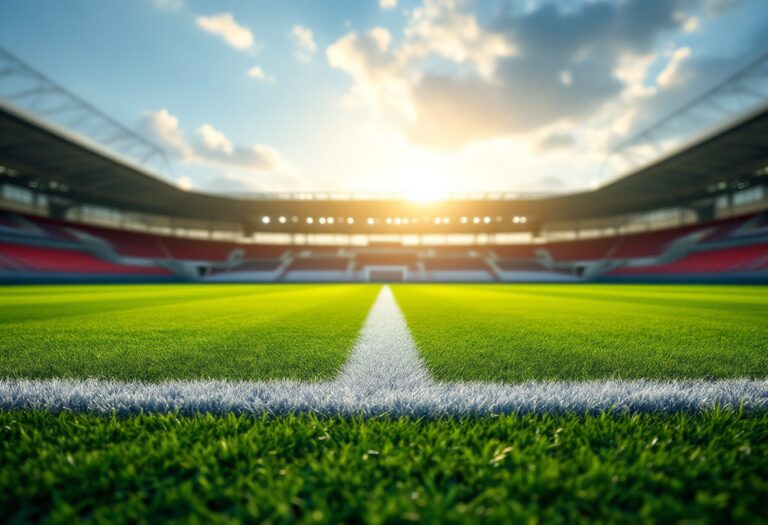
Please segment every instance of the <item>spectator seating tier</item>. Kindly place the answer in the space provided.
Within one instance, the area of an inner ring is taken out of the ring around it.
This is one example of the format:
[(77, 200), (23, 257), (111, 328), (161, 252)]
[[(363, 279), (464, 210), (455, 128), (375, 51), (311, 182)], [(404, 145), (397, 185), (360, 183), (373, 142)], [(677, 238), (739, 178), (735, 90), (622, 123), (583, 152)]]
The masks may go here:
[(343, 257), (298, 257), (292, 261), (287, 271), (301, 270), (314, 271), (345, 271), (349, 265), (350, 259)]
[(608, 274), (612, 275), (640, 275), (720, 273), (758, 270), (768, 257), (768, 244), (760, 244), (712, 250), (706, 250), (694, 252), (679, 260), (666, 264), (660, 265), (616, 268)]
[(611, 237), (603, 238), (556, 242), (551, 242), (541, 247), (547, 250), (556, 262), (586, 261), (595, 260), (602, 260), (608, 256), (616, 243), (616, 239)]
[(172, 275), (168, 270), (156, 267), (134, 266), (110, 263), (99, 259), (85, 252), (70, 250), (4, 243), (0, 243), (0, 255), (5, 263), (2, 268), (18, 271), (24, 271), (48, 273), (67, 273), (105, 275), (115, 275), (119, 274), (134, 275)]
[(418, 258), (416, 253), (359, 253), (356, 257), (356, 264), (359, 269), (369, 266), (405, 266), (411, 269), (416, 268)]
[(450, 258), (436, 257), (423, 259), (426, 271), (487, 271), (490, 269), (484, 259), (474, 257), (454, 257)]

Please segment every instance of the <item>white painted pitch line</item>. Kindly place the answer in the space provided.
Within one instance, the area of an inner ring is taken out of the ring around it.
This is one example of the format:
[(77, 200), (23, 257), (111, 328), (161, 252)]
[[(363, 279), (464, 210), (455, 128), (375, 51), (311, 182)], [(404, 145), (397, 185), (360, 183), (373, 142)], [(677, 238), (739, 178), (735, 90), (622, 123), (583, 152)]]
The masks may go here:
[(411, 390), (435, 385), (423, 363), (404, 317), (389, 286), (384, 285), (368, 315), (362, 330), (349, 358), (342, 368), (340, 375), (334, 382), (335, 386), (351, 389), (363, 394), (372, 394), (380, 390)]
[(52, 379), (48, 380), (0, 379), (0, 408), (109, 413), (114, 411), (123, 414), (143, 412), (220, 413), (272, 413), (309, 412), (322, 414), (403, 415), (421, 415), (425, 416), (523, 413), (598, 412), (608, 410), (616, 412), (697, 412), (718, 406), (762, 410), (768, 409), (768, 381), (743, 379), (720, 381), (645, 381), (532, 382), (516, 385), (485, 383), (436, 384), (408, 389), (384, 388), (368, 391), (332, 383), (303, 383), (287, 381), (263, 382), (191, 381), (170, 381), (156, 384), (99, 380)]
[(616, 412), (651, 412), (700, 411), (718, 406), (731, 408), (768, 409), (768, 380), (739, 379), (716, 381), (680, 381), (618, 380), (573, 382), (531, 382), (514, 385), (494, 383), (436, 383), (430, 377), (419, 355), (404, 318), (389, 287), (385, 286), (370, 311), (352, 354), (335, 381), (320, 383), (305, 383), (294, 381), (245, 382), (201, 380), (150, 383), (101, 380), (51, 379), (44, 380), (0, 379), (0, 409), (40, 409), (44, 410), (131, 414), (140, 412), (221, 413), (273, 413), (308, 412), (321, 414), (404, 415), (479, 415), (513, 413), (599, 412), (609, 410)]

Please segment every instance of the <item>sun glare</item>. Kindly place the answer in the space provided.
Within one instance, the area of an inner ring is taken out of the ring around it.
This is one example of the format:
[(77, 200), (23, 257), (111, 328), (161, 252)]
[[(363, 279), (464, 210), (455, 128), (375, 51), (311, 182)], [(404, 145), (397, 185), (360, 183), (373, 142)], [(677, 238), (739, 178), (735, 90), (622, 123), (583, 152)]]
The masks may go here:
[(447, 185), (449, 174), (447, 162), (442, 159), (433, 158), (421, 159), (408, 163), (401, 173), (401, 182), (404, 196), (408, 201), (422, 203), (431, 203), (443, 199), (447, 192)]

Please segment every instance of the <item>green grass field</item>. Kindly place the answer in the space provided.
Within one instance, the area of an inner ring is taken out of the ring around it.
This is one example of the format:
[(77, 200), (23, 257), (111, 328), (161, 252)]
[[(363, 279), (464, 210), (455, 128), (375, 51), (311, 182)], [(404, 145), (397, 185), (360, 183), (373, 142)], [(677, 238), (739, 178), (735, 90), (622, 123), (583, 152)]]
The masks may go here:
[[(520, 415), (454, 418), (231, 415), (146, 414), (127, 416), (0, 410), (0, 521), (11, 523), (123, 523), (171, 521), (198, 523), (360, 523), (768, 523), (768, 411), (718, 410), (701, 413)], [(210, 378), (328, 380), (335, 376), (348, 355), (380, 287), (376, 285), (173, 285), (165, 286), (15, 286), (0, 289), (0, 378), (88, 377), (147, 380)], [(552, 379), (768, 377), (768, 288), (723, 286), (397, 285), (392, 288), (429, 370), (437, 379), (515, 381)]]
[(70, 523), (79, 519), (99, 523), (178, 521), (235, 523), (239, 521), (325, 523), (357, 522), (502, 523), (765, 523), (768, 518), (768, 442), (766, 431), (768, 416), (723, 412), (698, 415), (568, 416), (508, 416), (486, 419), (378, 419), (295, 417), (180, 417), (173, 415), (140, 416), (124, 419), (88, 415), (0, 412), (0, 515), (9, 523), (39, 521)]
[[(205, 378), (318, 380), (333, 378), (345, 360), (380, 287), (376, 285), (164, 285), (156, 286), (61, 286), (0, 288), (0, 377), (89, 377), (148, 380)], [(515, 381), (552, 379), (768, 377), (768, 294), (765, 287), (691, 286), (507, 285), (399, 285), (392, 288), (429, 369), (438, 380), (486, 380)]]
[(155, 381), (166, 379), (216, 378), (256, 380), (286, 378), (304, 380), (331, 379), (346, 359), (378, 290), (378, 286), (356, 285), (299, 286), (207, 285), (172, 285), (144, 286), (116, 285), (112, 286), (82, 286), (4, 287), (0, 291), (0, 377), (48, 378), (53, 377), (90, 377)]
[(513, 382), (531, 380), (573, 380), (616, 378), (698, 378), (767, 377), (768, 370), (768, 290), (763, 286), (523, 285), (397, 285), (393, 290), (421, 352), (432, 374), (440, 380), (496, 380)]

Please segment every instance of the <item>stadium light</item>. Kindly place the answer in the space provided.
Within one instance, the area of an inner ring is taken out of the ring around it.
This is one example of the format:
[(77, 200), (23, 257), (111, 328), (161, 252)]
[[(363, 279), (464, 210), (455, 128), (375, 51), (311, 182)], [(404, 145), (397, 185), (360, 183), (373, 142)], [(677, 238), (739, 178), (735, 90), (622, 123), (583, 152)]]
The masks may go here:
[(438, 217), (434, 219), (434, 223), (438, 225), (442, 223), (442, 219), (439, 217)]
[(334, 224), (334, 218), (332, 217), (330, 217), (326, 219), (326, 222), (329, 224)]
[(450, 222), (450, 218), (448, 217), (444, 217), (443, 219), (443, 223), (445, 224), (449, 224)]
[(313, 224), (314, 221), (312, 217), (308, 217), (306, 220), (307, 224)]
[(468, 218), (464, 216), (465, 217), (461, 217), (461, 223), (463, 224), (467, 224), (468, 220)]
[(269, 224), (270, 222), (270, 218), (269, 216), (266, 216), (262, 217), (262, 222), (265, 224)]
[(347, 219), (347, 223), (351, 225), (354, 224), (354, 218), (350, 217), (348, 218)]
[(401, 218), (397, 217), (399, 218), (395, 218), (395, 221), (394, 221), (396, 225), (400, 225), (402, 221)]
[(386, 224), (390, 225), (391, 223), (392, 225), (392, 219), (388, 217), (387, 219), (386, 217)]
[(287, 220), (285, 216), (280, 216), (279, 219), (278, 219), (281, 224), (285, 224)]
[(320, 217), (319, 220), (319, 224), (321, 224), (322, 225), (326, 223), (326, 219), (324, 217)]
[(367, 220), (367, 222), (369, 225), (373, 225), (375, 221), (374, 220), (374, 219), (369, 217)]
[(473, 219), (473, 223), (475, 224), (479, 224), (480, 222), (480, 218), (478, 217), (474, 217)]
[(491, 222), (491, 218), (489, 216), (485, 216), (483, 220), (484, 223), (487, 224)]

